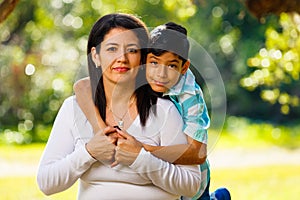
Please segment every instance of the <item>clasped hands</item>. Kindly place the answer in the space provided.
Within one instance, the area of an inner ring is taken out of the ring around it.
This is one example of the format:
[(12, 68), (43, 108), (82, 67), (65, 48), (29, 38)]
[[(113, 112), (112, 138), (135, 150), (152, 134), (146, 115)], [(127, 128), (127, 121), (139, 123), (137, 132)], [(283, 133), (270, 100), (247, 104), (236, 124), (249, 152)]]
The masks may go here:
[(129, 166), (134, 162), (143, 146), (144, 145), (126, 132), (110, 126), (108, 126), (101, 132), (96, 133), (92, 139), (86, 144), (86, 148), (90, 155), (94, 158), (104, 163), (109, 164), (113, 167), (119, 164), (121, 164)]

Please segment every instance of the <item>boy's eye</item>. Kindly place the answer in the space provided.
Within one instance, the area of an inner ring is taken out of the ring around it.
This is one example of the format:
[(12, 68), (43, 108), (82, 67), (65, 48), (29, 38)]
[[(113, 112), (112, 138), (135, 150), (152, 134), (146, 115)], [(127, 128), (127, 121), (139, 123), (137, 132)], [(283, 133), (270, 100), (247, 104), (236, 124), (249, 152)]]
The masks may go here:
[(172, 64), (171, 63), (168, 67), (172, 69), (177, 69), (177, 65)]
[(153, 61), (150, 62), (152, 66), (156, 66), (158, 63), (159, 62)]

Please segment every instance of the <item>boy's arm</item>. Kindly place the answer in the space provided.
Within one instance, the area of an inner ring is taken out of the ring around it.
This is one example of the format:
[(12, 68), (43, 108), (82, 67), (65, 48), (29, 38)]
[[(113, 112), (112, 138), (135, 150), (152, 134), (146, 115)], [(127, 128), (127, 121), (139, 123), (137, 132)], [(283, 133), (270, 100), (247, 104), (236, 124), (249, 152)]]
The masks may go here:
[(206, 144), (197, 141), (188, 136), (188, 144), (183, 144), (168, 146), (153, 146), (145, 144), (143, 144), (143, 146), (146, 150), (150, 152), (155, 156), (166, 161), (176, 164), (189, 165), (201, 164), (205, 162), (207, 155), (207, 151)]
[[(157, 157), (169, 162), (176, 164), (186, 164), (184, 165), (202, 164), (206, 159), (206, 144), (197, 141), (192, 139), (193, 138), (188, 137), (188, 144), (184, 144), (168, 146), (154, 146), (143, 144), (144, 148), (151, 153)], [(106, 125), (100, 116), (98, 109), (96, 108), (92, 99), (91, 89), (89, 77), (81, 79), (74, 84), (74, 89), (77, 101), (80, 107), (85, 115), (92, 126), (94, 133), (96, 133), (106, 127)]]
[[(176, 106), (179, 110), (182, 116), (185, 125), (183, 131), (188, 137), (188, 144), (177, 145), (171, 146), (161, 147), (146, 145), (144, 145), (144, 148), (149, 151), (155, 156), (167, 161), (172, 162), (176, 164), (202, 164), (206, 160), (207, 154), (207, 130), (209, 126), (210, 122), (205, 102), (202, 95), (202, 91), (199, 85), (196, 84), (194, 76), (190, 70), (188, 70), (185, 75), (185, 79), (180, 79), (181, 83), (179, 83), (177, 87), (186, 87), (183, 94), (178, 94), (170, 92), (170, 91), (165, 94), (167, 95), (176, 96), (176, 100), (172, 100), (175, 105), (178, 100), (180, 102), (180, 106)], [(183, 88), (180, 89), (181, 92)], [(175, 89), (173, 92), (177, 90)], [(173, 153), (174, 157), (171, 153)], [(194, 139), (192, 138), (197, 137)]]
[(106, 126), (106, 125), (100, 116), (99, 112), (93, 101), (92, 96), (90, 81), (89, 76), (85, 78), (81, 79), (76, 82), (73, 87), (76, 97), (76, 99), (81, 109), (85, 115), (92, 126), (94, 133), (96, 133), (103, 130)]

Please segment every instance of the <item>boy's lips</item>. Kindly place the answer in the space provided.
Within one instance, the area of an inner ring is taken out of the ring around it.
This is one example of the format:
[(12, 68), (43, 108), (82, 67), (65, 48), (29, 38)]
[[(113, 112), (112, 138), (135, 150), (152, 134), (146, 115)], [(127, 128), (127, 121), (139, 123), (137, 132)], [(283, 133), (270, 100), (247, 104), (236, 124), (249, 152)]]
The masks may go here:
[(157, 80), (153, 80), (153, 83), (159, 86), (164, 86), (169, 82), (157, 81)]

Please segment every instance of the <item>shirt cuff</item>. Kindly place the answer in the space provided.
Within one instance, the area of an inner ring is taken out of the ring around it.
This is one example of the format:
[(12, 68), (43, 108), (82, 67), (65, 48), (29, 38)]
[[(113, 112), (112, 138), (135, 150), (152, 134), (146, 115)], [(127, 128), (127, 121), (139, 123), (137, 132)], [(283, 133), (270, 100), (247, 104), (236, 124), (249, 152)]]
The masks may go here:
[(142, 148), (139, 154), (133, 164), (129, 166), (132, 169), (139, 173), (147, 173), (161, 170), (162, 168), (166, 167), (166, 162), (165, 162), (158, 158), (154, 156), (149, 152)]
[(83, 146), (78, 149), (77, 159), (72, 161), (76, 163), (74, 163), (74, 166), (78, 166), (79, 168), (83, 167), (84, 168), (89, 167), (98, 160), (96, 160), (96, 159), (91, 156), (88, 152), (85, 147), (85, 145), (81, 145)]

